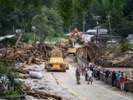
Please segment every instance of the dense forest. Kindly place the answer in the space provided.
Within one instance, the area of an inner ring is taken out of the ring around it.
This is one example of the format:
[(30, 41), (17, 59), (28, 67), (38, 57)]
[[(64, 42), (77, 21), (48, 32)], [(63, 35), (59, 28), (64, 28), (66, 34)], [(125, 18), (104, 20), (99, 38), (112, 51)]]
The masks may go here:
[[(13, 34), (15, 34), (17, 28), (18, 29), (22, 29), (20, 30), (26, 33), (30, 33), (34, 32), (42, 37), (50, 36), (51, 37), (56, 35), (61, 34), (67, 33), (73, 30), (74, 27), (77, 27), (79, 31), (86, 31), (96, 26), (96, 21), (98, 21), (100, 26), (109, 30), (109, 34), (125, 36), (124, 37), (128, 36), (128, 34), (133, 34), (133, 0), (12, 0), (12, 2), (9, 0), (0, 0), (0, 35)], [(83, 26), (84, 24), (84, 28), (83, 30)]]

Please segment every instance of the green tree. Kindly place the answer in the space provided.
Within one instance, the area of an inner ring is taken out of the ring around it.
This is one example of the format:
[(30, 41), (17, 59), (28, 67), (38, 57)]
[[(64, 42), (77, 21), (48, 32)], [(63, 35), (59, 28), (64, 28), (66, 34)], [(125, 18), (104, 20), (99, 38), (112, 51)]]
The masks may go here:
[(125, 40), (121, 40), (119, 41), (120, 47), (121, 52), (125, 52), (129, 50), (130, 48), (130, 47), (129, 43)]
[(51, 37), (55, 34), (61, 34), (62, 32), (62, 20), (60, 16), (58, 14), (54, 9), (50, 9), (44, 6), (42, 9), (42, 13), (39, 15), (34, 16), (32, 20), (32, 25), (36, 27), (35, 32), (40, 35), (41, 39), (42, 40), (48, 36)]
[(1, 14), (0, 19), (1, 19), (0, 22), (0, 31), (1, 29), (0, 34), (6, 35), (4, 34), (14, 34), (13, 32), (13, 28), (15, 32), (15, 29), (21, 29), (26, 31), (26, 32), (31, 30), (31, 20), (33, 16), (39, 13), (40, 13), (39, 10), (39, 8), (34, 8), (33, 5), (29, 5), (27, 9), (22, 9), (21, 6), (21, 2), (18, 1), (19, 5), (18, 3), (18, 8), (13, 9), (7, 8), (1, 8), (0, 11), (0, 16)]
[[(97, 1), (99, 5), (101, 5), (102, 8), (104, 5), (105, 0), (61, 0), (57, 0), (58, 6), (58, 10), (63, 18), (64, 22), (64, 24), (66, 27), (69, 23), (73, 15), (73, 10), (76, 14), (77, 12), (77, 15), (81, 15), (79, 17), (82, 15), (81, 12), (86, 11), (89, 5), (90, 7), (91, 5), (92, 4), (96, 1)], [(116, 4), (119, 5), (119, 3), (120, 5), (119, 0), (108, 0), (108, 1), (112, 6)], [(74, 11), (73, 9), (74, 7)], [(80, 17), (79, 19), (81, 19)]]
[[(0, 0), (0, 7), (7, 8), (16, 8), (18, 3), (18, 0)], [(33, 4), (35, 8), (36, 7), (37, 7), (41, 5), (42, 0), (22, 0), (24, 1), (21, 0), (22, 4), (22, 5), (24, 8), (28, 6), (29, 5)]]
[(110, 20), (113, 32), (113, 34), (120, 35), (125, 37), (129, 36), (127, 35), (133, 33), (132, 30), (132, 25), (130, 21), (124, 16), (123, 12), (120, 11), (116, 9), (112, 9), (110, 13), (110, 17), (111, 15)]

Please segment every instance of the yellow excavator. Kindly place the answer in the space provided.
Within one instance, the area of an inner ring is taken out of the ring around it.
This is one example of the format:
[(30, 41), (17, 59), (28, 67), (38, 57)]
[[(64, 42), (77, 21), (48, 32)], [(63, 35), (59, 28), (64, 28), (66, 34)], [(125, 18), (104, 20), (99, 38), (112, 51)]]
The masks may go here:
[[(63, 42), (65, 43), (60, 43), (60, 47), (66, 48), (67, 50), (68, 55), (69, 54), (73, 54), (76, 55), (76, 50), (74, 42), (75, 43), (76, 42), (80, 44), (83, 44), (84, 42), (84, 41), (80, 35), (80, 34), (77, 28), (75, 28), (70, 34), (68, 38), (68, 39), (65, 40), (66, 42), (67, 43)], [(77, 34), (78, 38), (79, 39), (76, 39), (72, 38), (74, 34)]]
[(61, 71), (66, 72), (67, 69), (69, 69), (69, 62), (65, 62), (62, 56), (62, 51), (58, 49), (55, 49), (51, 51), (51, 56), (49, 61), (45, 62), (45, 68), (48, 72), (53, 70), (55, 71), (58, 70), (56, 71)]

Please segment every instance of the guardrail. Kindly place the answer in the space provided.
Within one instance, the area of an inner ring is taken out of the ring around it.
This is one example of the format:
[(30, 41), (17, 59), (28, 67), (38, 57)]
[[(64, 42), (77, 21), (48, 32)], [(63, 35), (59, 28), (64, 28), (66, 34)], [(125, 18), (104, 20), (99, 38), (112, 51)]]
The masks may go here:
[[(133, 92), (133, 76), (127, 75), (126, 74), (126, 79), (127, 81), (125, 83), (125, 91)], [(81, 64), (85, 64), (87, 65), (90, 63), (88, 62), (83, 59), (78, 55), (76, 55), (77, 57), (77, 62), (80, 67), (83, 65)], [(106, 69), (101, 69), (100, 72), (100, 80), (104, 81), (105, 80), (105, 76), (104, 71)], [(112, 80), (111, 75), (109, 78), (109, 84), (111, 84)], [(116, 80), (115, 83), (116, 85)]]
[(89, 62), (81, 58), (80, 56), (76, 55), (77, 59), (77, 62), (81, 67), (83, 63), (84, 64), (88, 65), (89, 63)]

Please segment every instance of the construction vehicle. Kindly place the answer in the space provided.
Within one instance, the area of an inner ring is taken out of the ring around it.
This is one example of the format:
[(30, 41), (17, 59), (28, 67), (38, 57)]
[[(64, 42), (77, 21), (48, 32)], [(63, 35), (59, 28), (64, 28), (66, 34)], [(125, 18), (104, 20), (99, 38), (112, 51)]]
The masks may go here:
[[(69, 54), (73, 54), (76, 55), (76, 50), (74, 42), (75, 43), (79, 43), (80, 44), (84, 43), (84, 41), (80, 35), (80, 34), (77, 28), (75, 28), (70, 34), (67, 40), (65, 41), (67, 42), (61, 43), (60, 42), (60, 47), (66, 48), (67, 50), (68, 55)], [(71, 38), (75, 35), (73, 34), (77, 34), (78, 38), (77, 39), (73, 38)]]
[(65, 62), (63, 59), (62, 55), (62, 51), (58, 49), (55, 49), (51, 51), (51, 56), (49, 61), (45, 62), (45, 70), (46, 68), (48, 72), (52, 70), (53, 70), (56, 71), (54, 70), (66, 72), (66, 69), (69, 69), (69, 62)]

